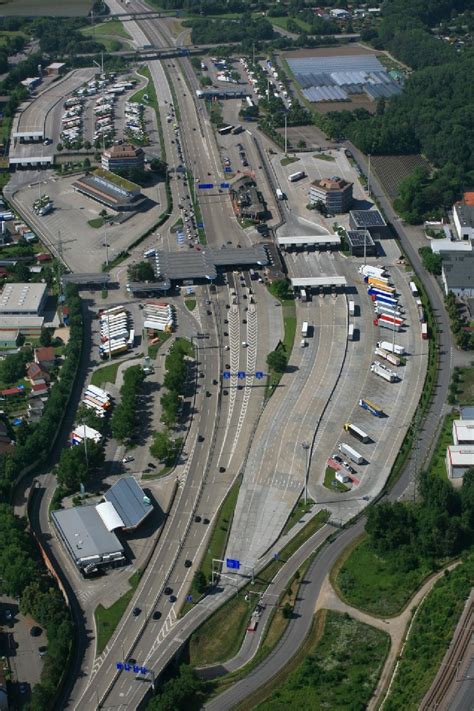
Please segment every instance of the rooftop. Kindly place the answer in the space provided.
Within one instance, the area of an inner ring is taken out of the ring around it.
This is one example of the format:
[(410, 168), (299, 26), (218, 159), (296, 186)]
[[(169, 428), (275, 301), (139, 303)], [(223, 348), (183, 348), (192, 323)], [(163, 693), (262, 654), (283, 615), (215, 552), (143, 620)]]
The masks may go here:
[(133, 529), (140, 525), (153, 509), (153, 505), (133, 476), (127, 476), (118, 480), (104, 495), (106, 501), (112, 503), (123, 522), (124, 529)]
[(474, 201), (473, 202), (461, 203), (455, 204), (454, 208), (457, 212), (460, 223), (463, 227), (474, 227)]
[(378, 210), (350, 210), (350, 216), (357, 226), (358, 228), (362, 228), (382, 226), (386, 226), (385, 220), (383, 218), (381, 214)]
[(88, 505), (53, 511), (51, 515), (72, 555), (76, 558), (85, 558), (105, 555), (117, 552), (123, 552), (123, 547), (115, 534), (107, 529), (94, 505)]
[(114, 173), (103, 168), (98, 168), (94, 169), (93, 175), (103, 179), (111, 183), (116, 186), (128, 191), (140, 191), (140, 186)]
[(365, 247), (363, 246), (371, 247), (375, 246), (375, 243), (367, 229), (363, 230), (350, 230), (346, 232), (348, 241), (350, 246), (355, 247)]
[(266, 266), (269, 261), (263, 244), (247, 248), (224, 248), (217, 250), (207, 248), (199, 251), (193, 250), (178, 252), (158, 252), (155, 261), (157, 275), (173, 280), (197, 278), (213, 280), (217, 277), (216, 267), (249, 266)]
[(143, 154), (143, 150), (139, 147), (137, 148), (129, 144), (115, 144), (110, 147), (104, 151), (103, 156), (110, 158), (134, 158)]
[(453, 431), (457, 440), (463, 442), (472, 442), (474, 445), (474, 420), (455, 420), (453, 423)]
[(453, 252), (447, 251), (443, 252), (442, 268), (448, 289), (474, 289), (474, 251), (472, 250), (469, 252)]
[(343, 190), (353, 185), (353, 184), (337, 176), (330, 178), (323, 178), (320, 180), (316, 180), (312, 182), (312, 185), (321, 189), (327, 192)]
[(474, 446), (470, 445), (451, 445), (446, 449), (452, 466), (469, 467), (474, 466)]
[(44, 284), (24, 283), (12, 283), (5, 285), (0, 296), (0, 314), (9, 314), (13, 313), (22, 314), (30, 314), (33, 312), (38, 312), (41, 306), (48, 287)]

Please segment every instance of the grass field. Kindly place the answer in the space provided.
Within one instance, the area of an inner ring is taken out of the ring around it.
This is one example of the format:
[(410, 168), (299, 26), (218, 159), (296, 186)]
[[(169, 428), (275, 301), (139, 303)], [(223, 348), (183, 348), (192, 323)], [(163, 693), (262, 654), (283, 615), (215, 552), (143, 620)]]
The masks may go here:
[(306, 506), (302, 497), (298, 502), (292, 511), (283, 529), (282, 534), (284, 534), (292, 528), (301, 518), (304, 514), (311, 510), (311, 508), (314, 503), (312, 500), (308, 500)]
[(384, 703), (384, 711), (415, 711), (420, 707), (423, 696), (429, 689), (452, 638), (455, 628), (472, 587), (474, 578), (474, 557), (472, 553), (464, 562), (451, 571), (447, 572), (439, 579), (423, 602), (411, 629), (390, 694)]
[(95, 371), (92, 375), (91, 379), (91, 383), (96, 386), (99, 387), (107, 383), (115, 384), (119, 363), (112, 363)]
[(288, 21), (292, 21), (304, 32), (309, 32), (311, 28), (309, 24), (304, 21), (297, 18), (284, 17), (269, 17), (268, 20), (274, 25), (283, 29), (287, 31)]
[(110, 607), (106, 608), (100, 604), (96, 608), (94, 613), (97, 631), (97, 638), (96, 655), (101, 654), (115, 630), (123, 615), (132, 597), (139, 582), (141, 574), (137, 571), (129, 579), (130, 589), (114, 603)]
[(425, 563), (409, 572), (404, 572), (397, 568), (395, 557), (383, 557), (375, 553), (369, 546), (368, 539), (364, 536), (359, 544), (351, 549), (347, 558), (342, 557), (342, 565), (336, 563), (335, 576), (335, 584), (343, 600), (349, 604), (376, 616), (387, 617), (398, 615), (431, 571)]
[(300, 160), (298, 157), (294, 156), (288, 156), (284, 158), (280, 160), (280, 162), (282, 166), (286, 166), (299, 161)]
[(337, 491), (342, 493), (348, 491), (349, 487), (335, 479), (335, 470), (328, 466), (325, 473), (324, 484), (325, 487), (332, 491)]
[(451, 413), (445, 416), (442, 428), (438, 437), (437, 442), (428, 467), (428, 471), (441, 477), (447, 480), (446, 459), (446, 447), (453, 444), (452, 431), (452, 425), (454, 420), (459, 418), (459, 413), (455, 413)]
[[(283, 341), (280, 347), (284, 349), (288, 359), (290, 358), (294, 344), (297, 323), (295, 303), (293, 299), (280, 300), (282, 305), (282, 309), (284, 324), (284, 336)], [(282, 374), (269, 369), (267, 381), (266, 397), (271, 396), (281, 380)]]
[(97, 229), (101, 228), (104, 225), (105, 221), (103, 217), (97, 217), (99, 218), (94, 218), (90, 220), (89, 220), (87, 224), (92, 228)]
[(82, 34), (99, 42), (103, 42), (105, 38), (117, 38), (118, 40), (122, 39), (132, 41), (132, 37), (125, 28), (122, 22), (116, 19), (112, 19), (102, 23), (81, 29)]
[(196, 307), (197, 303), (195, 299), (185, 299), (185, 305), (189, 311), (194, 311)]
[(335, 158), (331, 155), (324, 153), (317, 153), (313, 155), (313, 158), (320, 160), (323, 160), (329, 162), (334, 162)]
[(388, 634), (354, 619), (347, 615), (322, 609), (315, 617), (309, 634), (300, 650), (283, 671), (242, 705), (236, 708), (255, 708), (259, 711), (285, 711), (289, 708), (298, 708), (306, 711), (356, 709), (365, 709), (375, 687), (390, 644)]
[(457, 399), (460, 405), (474, 405), (474, 366), (466, 368), (460, 368), (460, 380), (457, 386)]
[(153, 359), (156, 359), (159, 350), (162, 346), (172, 335), (164, 332), (160, 334), (160, 342), (148, 346), (148, 356)]

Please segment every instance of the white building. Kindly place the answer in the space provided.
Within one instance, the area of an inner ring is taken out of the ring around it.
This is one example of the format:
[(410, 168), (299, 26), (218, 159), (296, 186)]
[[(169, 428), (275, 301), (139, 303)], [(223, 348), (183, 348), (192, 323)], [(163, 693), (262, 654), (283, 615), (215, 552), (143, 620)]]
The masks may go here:
[(446, 456), (446, 466), (449, 479), (452, 479), (462, 478), (467, 470), (474, 467), (474, 446), (470, 445), (451, 445), (447, 447)]
[(452, 433), (453, 435), (453, 440), (455, 445), (474, 445), (474, 420), (455, 420), (453, 423)]
[(464, 197), (464, 202), (456, 203), (453, 207), (453, 218), (457, 233), (460, 240), (474, 241), (474, 203), (468, 197), (472, 193), (466, 193)]

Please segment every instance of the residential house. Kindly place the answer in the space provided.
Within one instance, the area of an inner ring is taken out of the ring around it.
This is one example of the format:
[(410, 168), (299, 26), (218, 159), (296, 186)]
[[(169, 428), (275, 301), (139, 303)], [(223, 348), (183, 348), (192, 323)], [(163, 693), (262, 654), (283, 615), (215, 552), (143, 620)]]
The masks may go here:
[(42, 369), (38, 363), (34, 362), (29, 364), (27, 371), (26, 376), (32, 385), (33, 385), (41, 381), (48, 382), (50, 381), (49, 375), (46, 371)]
[(34, 354), (34, 360), (41, 368), (49, 373), (55, 365), (56, 359), (55, 355), (55, 351), (53, 347), (41, 347), (35, 349)]

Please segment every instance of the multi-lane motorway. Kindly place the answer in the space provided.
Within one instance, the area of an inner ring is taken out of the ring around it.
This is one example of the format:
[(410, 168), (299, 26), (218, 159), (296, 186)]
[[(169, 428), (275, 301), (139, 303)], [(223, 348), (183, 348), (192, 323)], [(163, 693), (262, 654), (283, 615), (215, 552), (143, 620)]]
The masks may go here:
[[(329, 298), (314, 303), (315, 332), (308, 348), (295, 349), (290, 364), (298, 375), (285, 381), (262, 414), (263, 390), (253, 377), (257, 369), (264, 368), (264, 359), (282, 328), (281, 311), (262, 285), (250, 283), (238, 275), (229, 275), (229, 283), (208, 296), (206, 304), (199, 304), (197, 316), (200, 330), (210, 334), (197, 350), (195, 415), (186, 439), (185, 458), (176, 471), (177, 491), (174, 506), (132, 602), (143, 612), (134, 618), (129, 609), (103, 653), (94, 660), (94, 650), (82, 640), (81, 671), (64, 707), (129, 709), (137, 707), (150, 685), (116, 670), (116, 662), (132, 657), (159, 673), (194, 629), (243, 582), (238, 578), (214, 595), (208, 596), (181, 619), (177, 616), (197, 564), (205, 549), (217, 510), (235, 478), (245, 471), (228, 550), (235, 556), (261, 566), (272, 554), (272, 545), (292, 504), (300, 495), (306, 472), (306, 457), (303, 442), (311, 443), (314, 430), (341, 370), (345, 354), (340, 341), (346, 342), (347, 312), (345, 297)], [(222, 154), (209, 121), (195, 94), (197, 81), (188, 60), (166, 60), (166, 73), (160, 61), (148, 63), (158, 98), (168, 162), (173, 171), (180, 163), (172, 125), (165, 120), (171, 102), (180, 116), (179, 125), (185, 165), (195, 179), (218, 184), (224, 177)], [(307, 575), (309, 582), (302, 590), (297, 603), (297, 615), (275, 652), (248, 677), (210, 704), (208, 708), (228, 709), (275, 674), (298, 648), (311, 621), (315, 600), (324, 578), (345, 546), (361, 531), (362, 521), (346, 530), (316, 558)], [(207, 236), (213, 247), (242, 243), (247, 239), (237, 222), (227, 195), (217, 190), (199, 201)], [(171, 43), (165, 29), (151, 19), (128, 23), (127, 29), (138, 42), (145, 36), (157, 46)], [(445, 397), (449, 375), (450, 334), (447, 326), (442, 335), (441, 385), (435, 397), (433, 412), (439, 413)], [(174, 177), (171, 183), (174, 201), (170, 224), (183, 213), (179, 205), (188, 204), (193, 187)], [(411, 470), (407, 470), (390, 496), (397, 497), (405, 490)], [(431, 433), (423, 434), (418, 446), (419, 462), (429, 446)], [(440, 298), (433, 285), (428, 285), (434, 306), (439, 306)], [(221, 372), (228, 369), (232, 374), (227, 385), (221, 385)], [(147, 6), (138, 0), (133, 0), (129, 8), (143, 9)], [(163, 246), (172, 247), (170, 234), (163, 234)], [(248, 373), (242, 383), (235, 375), (240, 369)], [(162, 593), (169, 585), (177, 601)], [(330, 533), (329, 526), (319, 533), (321, 541)], [(408, 252), (418, 269), (417, 254)], [(389, 218), (394, 219), (388, 206), (382, 204)], [(153, 619), (154, 610), (161, 611), (161, 619)], [(405, 246), (406, 238), (399, 224), (400, 237)], [(122, 7), (111, 0), (112, 12)], [(186, 559), (194, 562), (190, 569), (185, 566)], [(255, 151), (255, 170), (259, 170)]]

